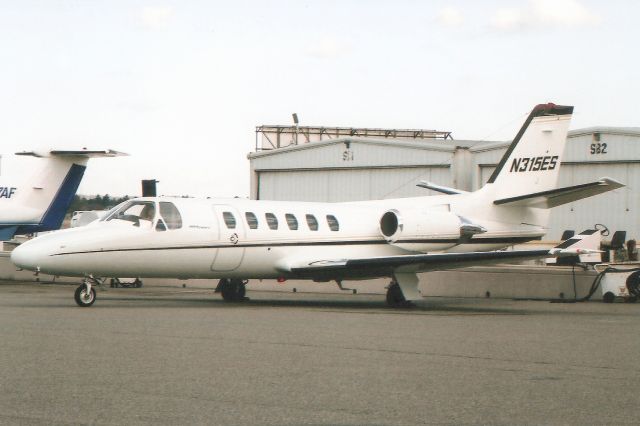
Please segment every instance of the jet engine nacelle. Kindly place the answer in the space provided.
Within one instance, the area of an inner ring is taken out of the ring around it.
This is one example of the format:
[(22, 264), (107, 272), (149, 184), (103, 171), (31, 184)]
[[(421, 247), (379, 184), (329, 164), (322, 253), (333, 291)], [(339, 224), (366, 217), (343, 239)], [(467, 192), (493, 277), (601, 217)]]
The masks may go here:
[(380, 219), (380, 232), (389, 244), (411, 251), (426, 252), (437, 250), (444, 250), (459, 244), (463, 231), (464, 222), (460, 217), (450, 212), (417, 209), (401, 210), (392, 209), (385, 212)]

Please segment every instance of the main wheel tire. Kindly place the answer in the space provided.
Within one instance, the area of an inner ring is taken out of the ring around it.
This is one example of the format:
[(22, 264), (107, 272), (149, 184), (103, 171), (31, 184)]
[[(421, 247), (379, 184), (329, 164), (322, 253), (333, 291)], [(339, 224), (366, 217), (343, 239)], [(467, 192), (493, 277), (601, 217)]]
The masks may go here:
[(75, 291), (74, 298), (79, 307), (90, 307), (95, 302), (96, 298), (96, 293), (94, 287), (91, 288), (90, 292), (86, 292), (86, 286), (82, 283)]
[(221, 282), (221, 288), (220, 290), (223, 300), (227, 302), (239, 302), (244, 300), (246, 292), (245, 283), (241, 280), (231, 280), (227, 279)]
[(615, 297), (614, 293), (610, 292), (606, 292), (603, 296), (603, 302), (606, 303), (613, 303), (615, 298)]
[(244, 282), (240, 281), (237, 284), (237, 294), (236, 292), (237, 300), (235, 301), (244, 301), (245, 299), (246, 291), (246, 287)]
[(387, 289), (386, 297), (386, 301), (389, 306), (394, 307), (401, 307), (406, 304), (406, 300), (398, 283), (393, 282)]
[(234, 289), (231, 280), (227, 279), (225, 279), (220, 281), (220, 292), (222, 297), (224, 301), (229, 302), (233, 301), (234, 295)]

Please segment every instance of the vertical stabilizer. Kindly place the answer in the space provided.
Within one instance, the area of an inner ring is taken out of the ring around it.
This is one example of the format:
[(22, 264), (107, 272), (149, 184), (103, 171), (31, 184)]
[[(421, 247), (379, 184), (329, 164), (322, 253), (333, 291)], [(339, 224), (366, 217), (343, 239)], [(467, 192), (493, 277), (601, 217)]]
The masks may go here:
[(31, 178), (19, 183), (10, 184), (3, 182), (0, 186), (0, 240), (6, 240), (12, 238), (14, 234), (22, 234), (59, 229), (83, 177), (88, 159), (94, 157), (111, 157), (125, 155), (116, 151), (108, 150), (99, 151), (79, 150), (71, 151), (54, 150), (46, 152), (21, 152), (16, 155), (30, 156), (41, 158), (38, 165), (33, 169)]
[(573, 108), (572, 106), (562, 106), (549, 103), (538, 105), (533, 109), (491, 176), (487, 182), (492, 188), (491, 192), (496, 199), (515, 197), (522, 195), (546, 191), (556, 188), (558, 176)]

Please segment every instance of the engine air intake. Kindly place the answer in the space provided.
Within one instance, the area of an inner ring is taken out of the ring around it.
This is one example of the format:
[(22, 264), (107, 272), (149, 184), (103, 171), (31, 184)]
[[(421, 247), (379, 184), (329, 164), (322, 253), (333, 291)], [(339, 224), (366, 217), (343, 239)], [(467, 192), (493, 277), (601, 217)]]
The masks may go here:
[(379, 231), (388, 244), (413, 252), (424, 252), (447, 249), (459, 243), (462, 233), (461, 227), (462, 223), (460, 217), (448, 211), (437, 210), (433, 209), (410, 208), (401, 210), (391, 209), (382, 214), (379, 221)]
[(400, 225), (399, 218), (395, 211), (391, 210), (384, 213), (380, 220), (380, 228), (381, 232), (385, 237), (390, 238), (397, 232)]

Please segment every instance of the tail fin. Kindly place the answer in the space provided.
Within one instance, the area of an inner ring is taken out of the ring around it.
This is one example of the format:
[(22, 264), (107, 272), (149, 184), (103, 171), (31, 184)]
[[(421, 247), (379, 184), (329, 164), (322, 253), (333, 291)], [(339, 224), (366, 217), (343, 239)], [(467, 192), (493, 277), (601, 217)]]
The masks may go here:
[(486, 184), (493, 186), (492, 192), (496, 200), (517, 197), (528, 194), (548, 191), (556, 188), (560, 163), (563, 155), (569, 125), (573, 110), (573, 106), (561, 106), (550, 103), (538, 105), (533, 109)]
[(112, 157), (126, 154), (111, 150), (99, 151), (90, 151), (86, 150), (68, 151), (53, 150), (48, 152), (21, 152), (16, 155), (42, 157), (40, 168), (35, 169), (31, 178), (18, 184), (0, 186), (0, 189), (7, 189), (5, 196), (0, 193), (0, 238), (4, 240), (9, 239), (15, 234), (19, 234), (58, 229), (61, 225), (67, 210), (72, 201), (84, 174), (88, 159), (94, 157)]

